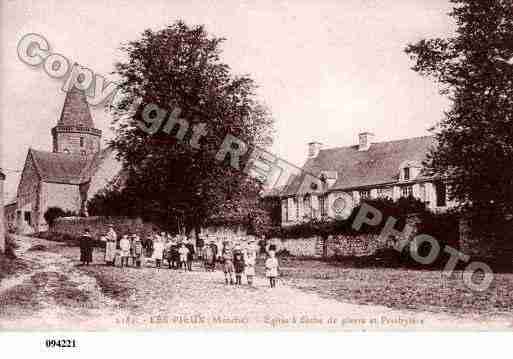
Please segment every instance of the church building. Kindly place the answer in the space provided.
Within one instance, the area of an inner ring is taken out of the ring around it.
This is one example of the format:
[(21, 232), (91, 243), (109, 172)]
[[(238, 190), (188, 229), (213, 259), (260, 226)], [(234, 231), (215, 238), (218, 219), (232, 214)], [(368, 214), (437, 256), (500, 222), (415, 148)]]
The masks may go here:
[(87, 200), (112, 181), (119, 177), (121, 170), (121, 163), (115, 159), (115, 151), (109, 147), (101, 149), (102, 132), (95, 127), (89, 106), (84, 92), (73, 88), (66, 95), (61, 115), (51, 133), (53, 144), (53, 152), (42, 151), (29, 148), (18, 187), (16, 203), (16, 226), (19, 232), (27, 233), (44, 231), (49, 228), (44, 218), (44, 214), (49, 207), (57, 207), (85, 215)]

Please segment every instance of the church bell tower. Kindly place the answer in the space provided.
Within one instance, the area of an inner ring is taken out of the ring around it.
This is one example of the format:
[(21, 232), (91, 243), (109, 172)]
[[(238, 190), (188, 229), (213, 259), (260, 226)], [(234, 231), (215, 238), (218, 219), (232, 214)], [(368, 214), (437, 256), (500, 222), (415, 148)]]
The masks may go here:
[(53, 148), (53, 152), (59, 153), (76, 154), (87, 156), (92, 155), (100, 151), (101, 131), (95, 128), (88, 103), (84, 92), (74, 87), (67, 92), (62, 111), (61, 116), (56, 126), (52, 128)]

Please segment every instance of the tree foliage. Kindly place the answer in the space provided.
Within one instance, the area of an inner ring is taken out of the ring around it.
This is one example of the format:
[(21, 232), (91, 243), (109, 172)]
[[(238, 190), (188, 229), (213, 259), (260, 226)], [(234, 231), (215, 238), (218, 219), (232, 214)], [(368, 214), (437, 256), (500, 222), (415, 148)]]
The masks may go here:
[(468, 207), (472, 206), (477, 212), (510, 213), (513, 209), (513, 66), (507, 63), (513, 56), (513, 4), (511, 0), (451, 0), (455, 7), (450, 15), (456, 22), (457, 28), (454, 36), (447, 38), (424, 39), (407, 47), (406, 51), (415, 62), (413, 69), (423, 75), (434, 78), (441, 85), (441, 92), (451, 97), (452, 107), (433, 129), (438, 143), (428, 156), (426, 166), (432, 174), (447, 178), (450, 190), (450, 197)]
[[(237, 208), (245, 194), (259, 193), (260, 183), (242, 175), (241, 171), (215, 160), (215, 156), (227, 134), (233, 135), (249, 146), (257, 145), (264, 147), (271, 144), (273, 120), (265, 106), (258, 102), (255, 95), (256, 85), (250, 77), (231, 74), (230, 67), (221, 60), (221, 46), (224, 39), (209, 35), (203, 26), (190, 27), (183, 22), (179, 21), (159, 31), (145, 30), (140, 39), (128, 43), (121, 48), (128, 55), (128, 61), (116, 64), (116, 71), (122, 80), (120, 86), (123, 95), (113, 104), (114, 123), (117, 137), (111, 143), (117, 150), (129, 177), (123, 189), (111, 189), (111, 194), (105, 193), (95, 200), (98, 207), (121, 196), (130, 213), (143, 214), (159, 217), (163, 221), (171, 221), (181, 217), (188, 228), (197, 227), (212, 218), (254, 215), (251, 208), (242, 209)], [(161, 130), (151, 136), (139, 129), (137, 123), (141, 118), (141, 107), (137, 103), (148, 104), (152, 103), (169, 112), (177, 108), (181, 109), (180, 118), (186, 119), (190, 123), (189, 130), (181, 141), (174, 136), (178, 127), (168, 134)], [(192, 133), (191, 128), (200, 123), (206, 123), (206, 133), (199, 142), (200, 148), (195, 148), (189, 144)]]

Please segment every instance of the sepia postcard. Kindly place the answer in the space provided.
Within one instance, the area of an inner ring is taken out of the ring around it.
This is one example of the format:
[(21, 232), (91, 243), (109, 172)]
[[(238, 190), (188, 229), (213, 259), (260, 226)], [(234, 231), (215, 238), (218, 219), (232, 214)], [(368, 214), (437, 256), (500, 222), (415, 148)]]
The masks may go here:
[[(374, 0), (216, 1), (178, 0), (48, 1), (8, 0), (1, 2), (0, 101), (0, 331), (111, 331), (213, 330), (328, 331), (512, 331), (513, 325), (513, 2), (509, 0)], [(47, 337), (45, 348), (74, 348), (74, 337)]]

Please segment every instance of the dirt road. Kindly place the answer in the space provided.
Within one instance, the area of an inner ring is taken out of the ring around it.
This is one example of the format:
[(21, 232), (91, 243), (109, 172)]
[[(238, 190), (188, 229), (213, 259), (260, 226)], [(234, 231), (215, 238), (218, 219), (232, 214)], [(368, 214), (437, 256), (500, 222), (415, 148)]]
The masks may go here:
[(391, 309), (383, 306), (350, 304), (327, 298), (322, 298), (314, 293), (298, 290), (280, 281), (276, 289), (270, 289), (265, 278), (258, 277), (254, 288), (224, 285), (224, 278), (221, 272), (205, 272), (197, 265), (193, 272), (148, 268), (114, 268), (103, 265), (101, 249), (95, 252), (95, 264), (90, 267), (78, 266), (78, 248), (27, 237), (17, 237), (18, 245), (17, 256), (28, 264), (27, 270), (3, 280), (0, 284), (0, 329), (71, 329), (76, 330), (129, 329), (179, 329), (202, 328), (237, 329), (247, 328), (270, 329), (390, 330), (469, 329), (511, 329), (509, 317), (487, 321), (470, 316), (457, 317), (450, 315)]

